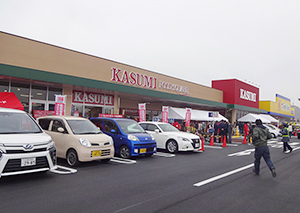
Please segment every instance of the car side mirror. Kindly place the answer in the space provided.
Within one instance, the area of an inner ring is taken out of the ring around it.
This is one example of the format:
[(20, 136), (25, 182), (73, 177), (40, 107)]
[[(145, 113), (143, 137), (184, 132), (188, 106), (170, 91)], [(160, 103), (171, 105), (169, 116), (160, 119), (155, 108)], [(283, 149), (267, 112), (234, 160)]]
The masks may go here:
[(117, 130), (113, 129), (112, 128), (111, 133), (115, 133), (114, 134), (117, 132), (115, 131)]
[(155, 129), (154, 131), (155, 133), (159, 133), (161, 131), (159, 129)]
[(63, 133), (65, 132), (65, 129), (63, 127), (59, 127), (58, 129), (57, 127), (58, 132)]

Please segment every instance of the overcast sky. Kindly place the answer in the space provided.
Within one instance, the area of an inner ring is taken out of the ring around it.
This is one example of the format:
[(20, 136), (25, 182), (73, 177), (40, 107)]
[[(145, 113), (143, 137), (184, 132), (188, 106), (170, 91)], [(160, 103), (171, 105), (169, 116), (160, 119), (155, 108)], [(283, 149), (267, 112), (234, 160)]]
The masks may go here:
[(211, 80), (228, 79), (235, 78), (258, 87), (260, 91), (260, 100), (268, 100), (275, 101), (275, 95), (279, 94), (288, 98), (296, 105), (300, 107), (300, 83), (300, 0), (184, 0), (83, 0), (0, 0), (0, 31), (9, 33), (66, 48), (134, 66), (148, 70), (168, 75), (211, 87)]

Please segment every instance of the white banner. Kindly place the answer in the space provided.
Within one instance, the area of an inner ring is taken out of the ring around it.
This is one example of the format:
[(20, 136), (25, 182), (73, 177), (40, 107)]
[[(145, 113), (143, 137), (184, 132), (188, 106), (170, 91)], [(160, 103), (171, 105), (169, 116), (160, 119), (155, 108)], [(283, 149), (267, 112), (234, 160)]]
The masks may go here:
[(168, 106), (162, 106), (162, 122), (168, 123)]

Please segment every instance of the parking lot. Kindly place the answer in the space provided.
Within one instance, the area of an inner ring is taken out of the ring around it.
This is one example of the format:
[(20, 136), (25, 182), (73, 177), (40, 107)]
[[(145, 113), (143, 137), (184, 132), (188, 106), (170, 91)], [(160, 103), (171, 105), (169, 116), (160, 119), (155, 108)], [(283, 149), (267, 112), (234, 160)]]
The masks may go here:
[[(300, 174), (299, 161), (299, 140), (293, 137), (291, 144), (294, 148), (293, 152), (289, 154), (282, 153), (282, 144), (275, 139), (269, 141), (272, 159), (278, 174), (274, 179), (263, 161), (260, 176), (256, 176), (252, 173), (253, 153), (253, 146), (246, 144), (236, 144), (223, 148), (218, 145), (212, 147), (205, 143), (205, 152), (183, 152), (172, 154), (167, 153), (161, 150), (151, 157), (138, 157), (127, 160), (116, 158), (105, 164), (99, 161), (83, 163), (67, 172), (69, 168), (65, 160), (59, 158), (58, 163), (61, 168), (61, 172), (38, 174), (33, 174), (4, 177), (0, 179), (1, 195), (1, 211), (6, 212), (148, 212), (288, 212), (297, 212), (299, 200), (298, 193), (300, 188), (298, 182)], [(289, 205), (284, 204), (289, 201)]]

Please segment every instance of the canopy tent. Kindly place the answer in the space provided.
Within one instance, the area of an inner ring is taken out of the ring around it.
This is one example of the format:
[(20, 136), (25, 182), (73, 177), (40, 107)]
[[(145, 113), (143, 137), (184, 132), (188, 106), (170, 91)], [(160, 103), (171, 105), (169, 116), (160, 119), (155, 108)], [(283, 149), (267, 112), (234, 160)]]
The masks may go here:
[(271, 120), (269, 121), (273, 123), (277, 123), (280, 121), (276, 119), (270, 115), (266, 114), (260, 114), (260, 116), (261, 116), (269, 120)]
[[(218, 113), (218, 117), (209, 117), (209, 113), (212, 111), (207, 111), (191, 109), (191, 120), (198, 121), (218, 121), (223, 120), (228, 121), (228, 119)], [(179, 120), (185, 120), (186, 113), (186, 109), (185, 108), (181, 108), (169, 107), (168, 112), (168, 118), (171, 118)], [(161, 114), (159, 116), (161, 119)]]
[(14, 93), (10, 92), (0, 92), (0, 107), (6, 108), (10, 108), (15, 109), (24, 110), (24, 106), (22, 104), (19, 100)]
[(271, 121), (267, 119), (262, 116), (257, 114), (250, 113), (242, 117), (237, 120), (239, 122), (249, 122), (253, 123), (258, 119), (262, 119), (260, 120), (264, 123), (271, 123)]

